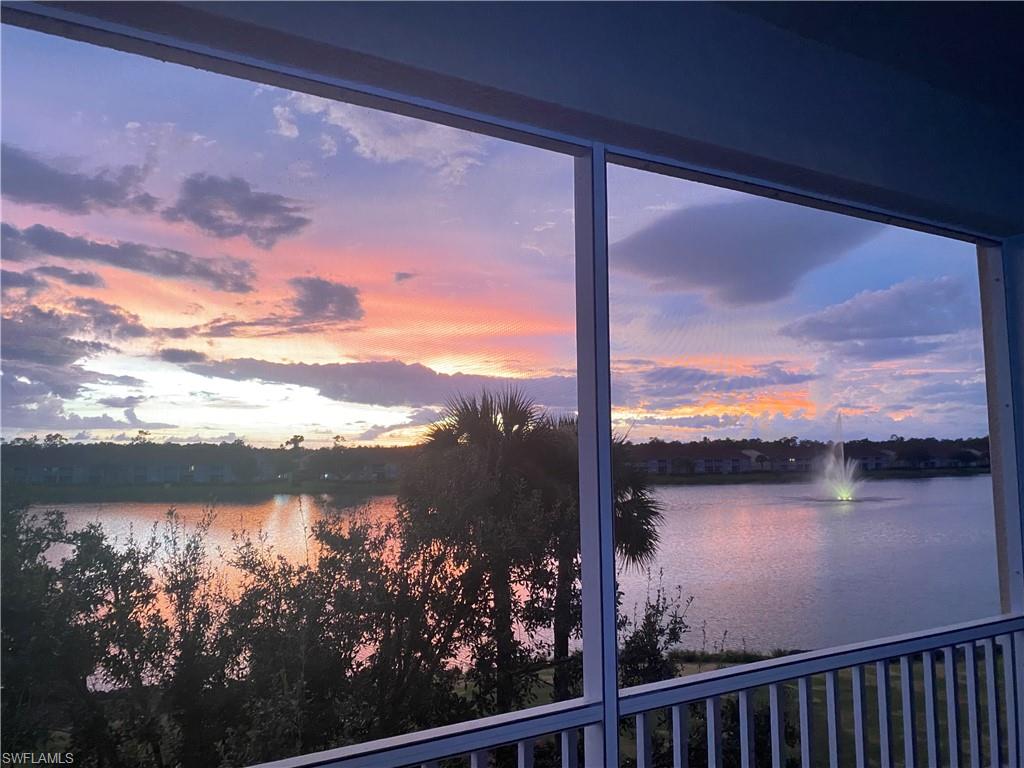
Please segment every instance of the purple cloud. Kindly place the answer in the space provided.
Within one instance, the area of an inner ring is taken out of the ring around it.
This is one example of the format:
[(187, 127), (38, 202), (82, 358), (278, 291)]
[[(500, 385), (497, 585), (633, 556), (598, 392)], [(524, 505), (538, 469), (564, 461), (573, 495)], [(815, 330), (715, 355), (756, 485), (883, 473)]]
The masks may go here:
[(169, 221), (187, 221), (205, 233), (217, 238), (245, 237), (260, 248), (271, 249), (280, 238), (296, 235), (312, 222), (302, 214), (306, 208), (296, 201), (281, 195), (256, 191), (247, 181), (238, 177), (226, 178), (199, 172), (184, 179), (176, 204), (162, 212), (162, 217)]
[(881, 224), (757, 197), (749, 197), (739, 201), (685, 208), (668, 214), (611, 246), (611, 267), (644, 278), (661, 291), (702, 291), (717, 303), (732, 306), (756, 304), (778, 300), (790, 294), (802, 276), (837, 259), (882, 231)]

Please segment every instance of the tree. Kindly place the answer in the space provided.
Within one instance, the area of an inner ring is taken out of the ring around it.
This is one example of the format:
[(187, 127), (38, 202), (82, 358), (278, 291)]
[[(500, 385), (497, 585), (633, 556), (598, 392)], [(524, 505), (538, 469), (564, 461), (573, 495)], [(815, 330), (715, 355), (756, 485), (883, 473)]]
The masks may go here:
[(48, 449), (51, 448), (58, 448), (68, 443), (67, 437), (59, 433), (50, 433), (45, 436), (43, 442), (43, 447)]
[[(399, 494), (399, 512), (407, 547), (449, 546), (453, 568), (464, 573), (467, 581), (479, 584), (481, 620), (473, 630), (474, 675), (480, 706), (502, 712), (510, 711), (528, 686), (516, 678), (514, 669), (527, 661), (521, 645), (516, 641), (514, 629), (521, 612), (512, 592), (515, 574), (522, 575), (543, 545), (545, 531), (537, 523), (540, 514), (539, 491), (530, 478), (539, 475), (539, 461), (544, 454), (551, 427), (534, 404), (519, 391), (510, 389), (495, 395), (486, 391), (479, 396), (458, 396), (446, 406), (439, 421), (430, 427), (417, 464), (406, 476)], [(493, 702), (487, 698), (493, 689)]]
[(294, 450), (298, 450), (305, 439), (304, 436), (296, 434), (284, 442), (283, 446), (287, 446)]
[(74, 548), (73, 556), (63, 561), (60, 570), (64, 596), (69, 603), (74, 626), (98, 673), (113, 689), (125, 691), (122, 700), (129, 729), (149, 763), (159, 768), (169, 764), (164, 729), (160, 715), (161, 691), (157, 683), (167, 660), (169, 635), (166, 622), (161, 614), (158, 598), (159, 587), (152, 574), (158, 545), (155, 535), (145, 542), (139, 542), (132, 537), (121, 548), (108, 541), (99, 524), (93, 523), (68, 535), (69, 542)]
[(153, 442), (150, 440), (151, 432), (143, 429), (139, 429), (135, 437), (131, 438), (128, 444), (135, 446), (149, 444)]
[[(431, 427), (415, 470), (407, 474), (399, 499), (410, 539), (455, 543), (458, 562), (470, 572), (480, 570), (487, 596), (479, 610), (487, 617), (477, 649), (476, 674), (485, 684), (493, 684), (497, 711), (508, 711), (517, 695), (513, 669), (524, 661), (524, 649), (513, 640), (516, 621), (530, 629), (549, 622), (552, 627), (556, 699), (569, 698), (571, 686), (569, 640), (580, 624), (578, 436), (575, 419), (554, 419), (546, 415), (519, 391), (509, 390), (497, 395), (485, 392), (480, 397), (459, 397), (448, 404), (439, 421)], [(643, 472), (632, 468), (625, 439), (615, 439), (613, 447), (613, 472), (617, 554), (629, 567), (648, 565), (657, 548), (661, 511)], [(516, 603), (513, 599), (513, 582), (528, 592), (527, 598)]]
[[(557, 700), (570, 698), (571, 672), (568, 668), (570, 638), (579, 627), (580, 619), (578, 591), (580, 542), (578, 462), (578, 432), (576, 419), (563, 419), (554, 425), (561, 438), (552, 443), (560, 456), (544, 463), (546, 467), (556, 468), (554, 480), (565, 497), (553, 503), (548, 551), (553, 557), (555, 571), (552, 621), (554, 674), (554, 695)], [(662, 520), (662, 511), (650, 488), (646, 473), (633, 465), (630, 454), (632, 447), (623, 437), (616, 437), (612, 446), (612, 475), (614, 499), (616, 557), (628, 567), (643, 568), (649, 565), (656, 553), (659, 540), (658, 529)]]

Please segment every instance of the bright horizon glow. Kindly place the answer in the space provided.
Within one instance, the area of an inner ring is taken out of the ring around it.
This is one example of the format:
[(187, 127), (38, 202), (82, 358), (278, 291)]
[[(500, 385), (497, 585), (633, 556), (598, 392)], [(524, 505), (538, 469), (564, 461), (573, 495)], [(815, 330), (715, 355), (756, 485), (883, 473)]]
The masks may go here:
[[(3, 437), (60, 432), (75, 440), (126, 440), (144, 428), (157, 440), (244, 440), (269, 447), (298, 432), (312, 448), (343, 436), (350, 444), (397, 445), (416, 442), (451, 394), (516, 384), (552, 413), (574, 413), (576, 399), (572, 159), (556, 153), (5, 26), (3, 33), (4, 239)], [(614, 428), (636, 440), (764, 437), (826, 438), (838, 408), (846, 412), (848, 437), (971, 436), (987, 433), (976, 265), (969, 245), (614, 166), (609, 168)]]

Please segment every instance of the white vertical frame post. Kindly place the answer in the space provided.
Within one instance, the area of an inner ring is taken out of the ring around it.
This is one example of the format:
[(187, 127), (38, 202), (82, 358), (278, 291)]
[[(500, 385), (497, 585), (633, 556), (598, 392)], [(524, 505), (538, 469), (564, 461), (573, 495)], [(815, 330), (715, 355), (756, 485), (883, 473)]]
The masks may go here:
[[(990, 434), (990, 458), (993, 483), (998, 574), (1002, 610), (1007, 613), (1024, 613), (1024, 471), (1021, 466), (1024, 461), (1024, 234), (1003, 241), (1002, 246), (979, 246), (978, 253)], [(1020, 712), (1024, 703), (1024, 665), (1018, 661), (1015, 676), (1016, 710)], [(1024, 632), (1015, 632), (1012, 638), (1015, 659), (1024, 658)], [(1024, 722), (1018, 722), (1017, 726), (1017, 744), (1024, 744)]]
[(1024, 371), (1022, 365), (1024, 337), (1021, 328), (1024, 317), (1024, 241), (1024, 235), (1000, 246), (978, 246), (978, 256), (990, 432), (990, 455), (994, 492), (999, 580), (1002, 611), (1007, 613), (1024, 611), (1024, 528), (1022, 524), (1020, 459), (1024, 456), (1022, 421), (1024, 417)]
[(618, 766), (619, 760), (616, 606), (613, 493), (611, 471), (611, 430), (607, 207), (607, 168), (604, 146), (595, 144), (589, 152), (575, 158), (576, 283), (579, 459), (584, 693), (585, 700), (603, 703), (602, 725), (585, 728), (584, 751), (586, 766)]

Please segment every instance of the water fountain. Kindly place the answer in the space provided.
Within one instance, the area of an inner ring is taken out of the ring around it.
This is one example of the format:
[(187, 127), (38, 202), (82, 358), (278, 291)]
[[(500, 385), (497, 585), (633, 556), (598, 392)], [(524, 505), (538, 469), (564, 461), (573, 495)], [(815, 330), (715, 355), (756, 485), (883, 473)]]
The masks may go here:
[(855, 459), (846, 459), (842, 431), (842, 418), (840, 412), (837, 416), (835, 441), (826, 456), (819, 481), (828, 499), (847, 502), (856, 500), (856, 491), (860, 482), (857, 476), (858, 463)]

